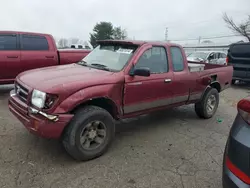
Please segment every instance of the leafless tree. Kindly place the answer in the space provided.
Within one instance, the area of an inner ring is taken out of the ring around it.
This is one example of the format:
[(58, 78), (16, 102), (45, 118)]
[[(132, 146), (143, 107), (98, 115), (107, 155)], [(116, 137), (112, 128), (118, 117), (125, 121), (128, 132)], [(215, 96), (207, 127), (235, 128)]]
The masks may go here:
[(63, 48), (67, 47), (68, 43), (68, 40), (64, 38), (60, 38), (58, 42), (58, 46), (59, 48)]
[(72, 44), (78, 44), (80, 40), (79, 38), (72, 38), (70, 39)]
[(249, 15), (247, 20), (242, 22), (243, 23), (237, 24), (235, 23), (233, 19), (234, 18), (229, 17), (225, 12), (223, 15), (223, 19), (225, 22), (228, 28), (232, 30), (232, 31), (245, 37), (250, 41), (250, 15)]

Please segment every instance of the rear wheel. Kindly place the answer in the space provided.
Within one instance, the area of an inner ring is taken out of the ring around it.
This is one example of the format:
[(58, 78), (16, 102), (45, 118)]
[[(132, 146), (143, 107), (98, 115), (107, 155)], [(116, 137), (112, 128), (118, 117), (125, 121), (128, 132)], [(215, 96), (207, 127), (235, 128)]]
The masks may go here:
[(208, 88), (210, 89), (207, 89), (201, 100), (195, 104), (195, 111), (197, 115), (201, 118), (207, 119), (212, 117), (215, 113), (218, 107), (219, 101), (219, 94), (217, 90), (218, 89), (212, 88)]
[(115, 124), (112, 116), (106, 110), (96, 106), (87, 106), (78, 111), (75, 115), (73, 119), (67, 127), (63, 136), (63, 145), (67, 152), (75, 159), (84, 161), (96, 158), (100, 156), (105, 153), (108, 149), (113, 140), (115, 133)]

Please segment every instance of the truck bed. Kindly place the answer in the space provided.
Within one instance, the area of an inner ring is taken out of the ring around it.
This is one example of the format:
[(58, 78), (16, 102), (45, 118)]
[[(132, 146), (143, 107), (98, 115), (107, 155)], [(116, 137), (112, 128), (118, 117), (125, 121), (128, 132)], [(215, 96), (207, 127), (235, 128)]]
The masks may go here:
[(188, 63), (197, 64), (201, 64), (205, 65), (204, 70), (204, 71), (197, 72), (201, 79), (202, 78), (207, 77), (211, 77), (212, 79), (212, 81), (217, 82), (221, 84), (221, 91), (225, 88), (229, 86), (232, 80), (233, 71), (233, 67), (228, 65), (211, 64), (207, 63), (188, 62)]

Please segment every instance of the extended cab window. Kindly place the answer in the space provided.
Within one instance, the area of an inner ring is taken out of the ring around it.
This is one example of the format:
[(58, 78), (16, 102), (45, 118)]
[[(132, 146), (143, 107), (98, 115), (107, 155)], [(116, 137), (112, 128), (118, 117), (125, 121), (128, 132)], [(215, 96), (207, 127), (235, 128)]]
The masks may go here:
[(184, 61), (182, 53), (179, 47), (171, 47), (170, 49), (171, 53), (173, 66), (173, 70), (176, 72), (183, 71), (184, 69)]
[(83, 65), (90, 66), (94, 68), (113, 71), (118, 71), (122, 70), (129, 60), (130, 58), (134, 53), (138, 46), (134, 45), (126, 44), (114, 43), (108, 44), (110, 43), (103, 43), (105, 44), (101, 44), (98, 46), (90, 53), (85, 57), (82, 60), (82, 61), (78, 63)]
[(21, 46), (22, 44), (22, 50), (32, 50), (30, 51), (35, 50), (49, 50), (49, 47), (46, 37), (42, 36), (28, 35), (22, 35)]
[(14, 33), (13, 35), (11, 34), (8, 35), (4, 34), (0, 34), (0, 50), (17, 50), (17, 37)]
[(166, 51), (164, 47), (152, 47), (152, 48), (145, 51), (140, 58), (136, 64), (134, 68), (139, 68), (146, 67), (150, 69), (150, 71), (152, 74), (157, 73), (163, 73), (168, 72), (168, 64)]

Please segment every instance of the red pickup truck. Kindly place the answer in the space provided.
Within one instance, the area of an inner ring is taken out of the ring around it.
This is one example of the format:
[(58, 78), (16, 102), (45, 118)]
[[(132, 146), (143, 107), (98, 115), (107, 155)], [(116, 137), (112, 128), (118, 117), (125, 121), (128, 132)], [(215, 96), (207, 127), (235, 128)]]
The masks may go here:
[(78, 62), (90, 52), (90, 50), (57, 50), (55, 42), (52, 36), (47, 34), (32, 33), (24, 32), (4, 31), (0, 31), (0, 84), (6, 84), (13, 83), (17, 75), (22, 72), (27, 70), (49, 66), (60, 65)]
[(194, 103), (197, 115), (202, 118), (211, 118), (216, 111), (219, 103), (219, 93), (230, 86), (233, 70), (231, 66), (200, 63), (192, 64), (188, 63), (182, 47), (175, 44), (155, 42), (133, 41), (118, 41), (109, 40), (105, 41), (99, 41), (99, 45), (79, 63), (61, 66), (50, 67), (27, 71), (18, 75), (15, 82), (15, 89), (10, 93), (9, 104), (9, 109), (24, 125), (29, 131), (42, 137), (49, 138), (61, 139), (66, 151), (77, 160), (87, 160), (95, 158), (103, 154), (109, 147), (114, 137), (115, 131), (115, 120), (133, 117), (162, 109)]

